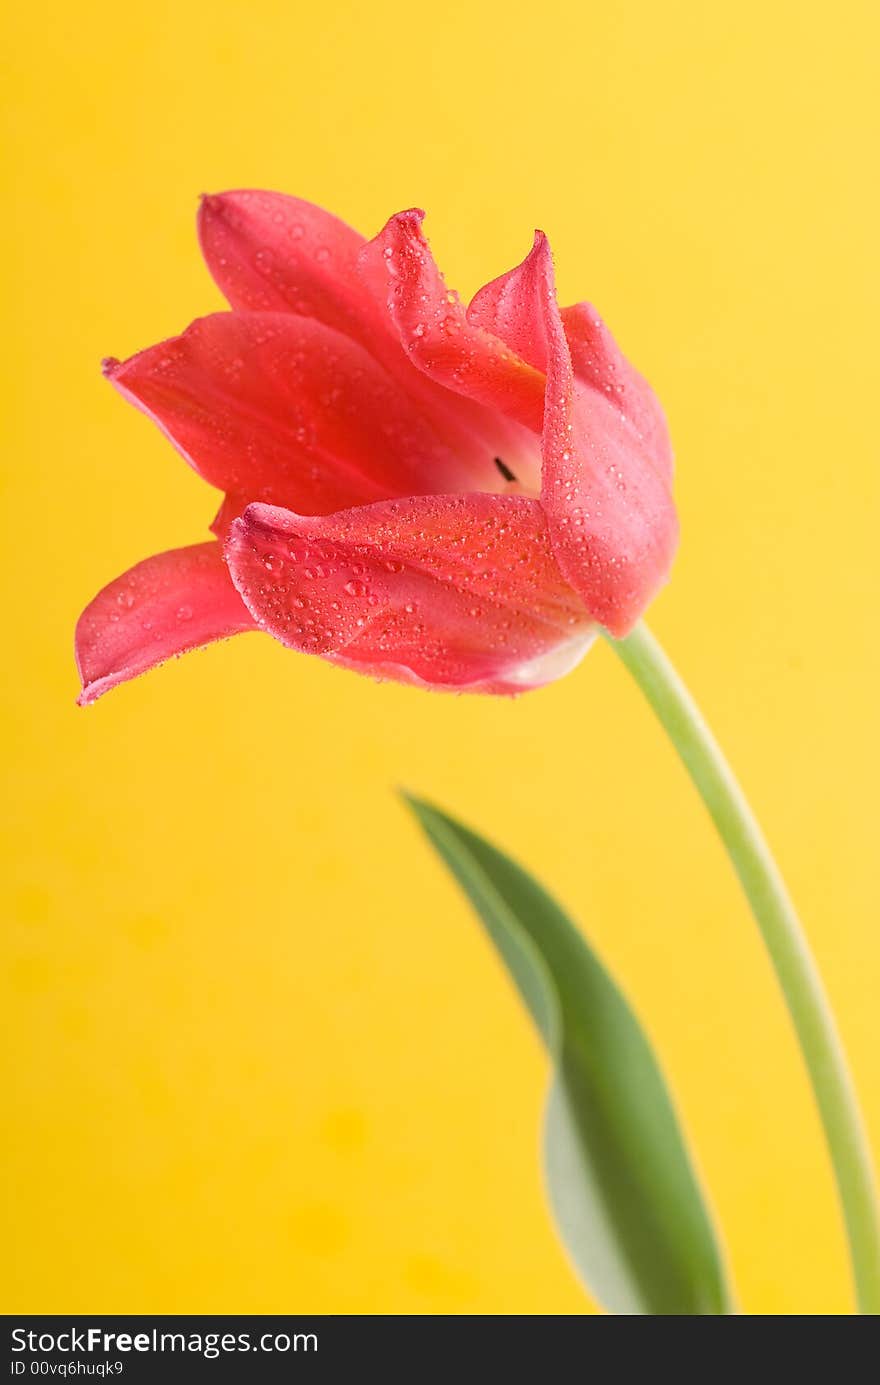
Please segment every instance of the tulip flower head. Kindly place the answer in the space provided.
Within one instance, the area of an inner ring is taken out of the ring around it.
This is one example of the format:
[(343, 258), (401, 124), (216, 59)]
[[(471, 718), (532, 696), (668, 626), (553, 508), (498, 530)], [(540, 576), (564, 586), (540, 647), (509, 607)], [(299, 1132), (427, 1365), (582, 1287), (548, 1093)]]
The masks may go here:
[(104, 371), (120, 393), (149, 415), (202, 478), (224, 494), (208, 541), (148, 558), (104, 588), (82, 614), (75, 634), (83, 703), (174, 655), (241, 632), (263, 629), (288, 647), (373, 676), (446, 690), (512, 693), (543, 685), (569, 671), (582, 657), (600, 625), (618, 637), (629, 631), (668, 574), (677, 539), (668, 434), (658, 401), (588, 304), (558, 308), (549, 246), (540, 232), (525, 262), (482, 288), (467, 306), (445, 284), (422, 232), (422, 212), (399, 212), (371, 242), (316, 206), (282, 194), (243, 190), (204, 198), (198, 215), (201, 250), (231, 309), (198, 319), (184, 333), (122, 361), (107, 360)]

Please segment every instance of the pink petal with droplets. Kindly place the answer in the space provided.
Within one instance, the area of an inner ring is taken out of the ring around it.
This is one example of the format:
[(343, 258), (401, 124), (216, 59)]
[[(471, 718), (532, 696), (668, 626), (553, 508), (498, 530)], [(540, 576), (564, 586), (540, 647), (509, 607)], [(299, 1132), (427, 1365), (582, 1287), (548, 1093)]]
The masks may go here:
[(468, 320), (501, 340), (521, 358), (544, 375), (547, 365), (547, 345), (543, 314), (539, 310), (539, 297), (553, 291), (553, 286), (547, 282), (540, 246), (544, 240), (543, 233), (536, 231), (532, 251), (521, 264), (483, 287), (474, 296), (467, 309)]
[(208, 542), (159, 554), (144, 560), (104, 588), (83, 611), (76, 626), (75, 653), (83, 689), (78, 701), (83, 705), (94, 701), (105, 692), (176, 655), (257, 627), (232, 584), (218, 542)]
[(364, 237), (331, 214), (304, 200), (278, 193), (255, 190), (241, 190), (203, 197), (198, 216), (198, 233), (203, 253), (211, 274), (233, 308), (240, 311), (284, 311), (313, 318), (366, 343), (378, 333), (389, 334), (388, 321), (356, 272), (358, 255), (365, 242)]
[[(422, 412), (355, 341), (314, 320), (283, 313), (220, 313), (195, 321), (184, 333), (121, 362), (108, 362), (105, 368), (115, 387), (157, 423), (204, 479), (220, 488), (249, 499), (281, 503), (305, 513), (321, 513), (396, 495), (473, 487), (474, 473), (467, 460), (441, 440)], [(491, 470), (488, 446), (483, 449), (487, 473)]]
[[(633, 428), (633, 448), (649, 457), (668, 481), (672, 474), (672, 450), (663, 410), (647, 382), (626, 359), (598, 314), (589, 303), (579, 303), (560, 312), (576, 379), (614, 402)], [(520, 265), (480, 289), (468, 307), (468, 319), (503, 340), (513, 351), (537, 369), (546, 372), (548, 355), (545, 315), (540, 308), (542, 298), (551, 314), (556, 301), (550, 258), (543, 232), (536, 232), (532, 251)]]
[(577, 376), (556, 299), (552, 259), (546, 238), (539, 231), (527, 260), (476, 296), (470, 313), (535, 364), (544, 363), (547, 371), (542, 443), (542, 502), (546, 511), (552, 545), (561, 569), (595, 619), (619, 637), (629, 631), (665, 579), (677, 544), (678, 527), (668, 483), (668, 459), (663, 449), (665, 433), (652, 410), (650, 391), (625, 361), (594, 314), (588, 321), (581, 308), (569, 315), (579, 369)]
[(668, 482), (672, 476), (672, 450), (666, 419), (659, 401), (648, 383), (623, 355), (605, 324), (589, 303), (579, 303), (562, 310), (561, 315), (575, 377), (615, 403), (635, 433), (635, 445), (647, 455)]
[(233, 580), (256, 621), (286, 645), (373, 675), (437, 688), (510, 693), (541, 685), (569, 670), (582, 656), (594, 635), (585, 609), (560, 574), (552, 556), (541, 504), (528, 498), (475, 494), (467, 496), (436, 496), (386, 502), (323, 517), (305, 517), (264, 505), (252, 505), (232, 526), (225, 550)]
[(421, 229), (423, 213), (416, 209), (394, 215), (379, 234), (361, 253), (361, 270), (377, 297), (383, 298), (409, 359), (430, 378), (456, 392), (493, 409), (536, 432), (541, 430), (544, 378), (496, 336), (469, 318), (457, 295), (448, 290)]

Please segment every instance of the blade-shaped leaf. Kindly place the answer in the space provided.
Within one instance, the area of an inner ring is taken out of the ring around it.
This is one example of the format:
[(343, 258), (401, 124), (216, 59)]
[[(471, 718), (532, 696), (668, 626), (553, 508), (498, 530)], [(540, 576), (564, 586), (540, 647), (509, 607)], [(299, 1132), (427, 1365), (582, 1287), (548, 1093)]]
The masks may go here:
[(545, 1160), (550, 1199), (563, 1240), (592, 1294), (614, 1314), (710, 1315), (733, 1312), (719, 1248), (666, 1086), (645, 1034), (620, 990), (562, 910), (534, 879), (495, 847), (425, 802), (406, 797), (428, 837), (474, 905), (557, 1064), (545, 1124)]

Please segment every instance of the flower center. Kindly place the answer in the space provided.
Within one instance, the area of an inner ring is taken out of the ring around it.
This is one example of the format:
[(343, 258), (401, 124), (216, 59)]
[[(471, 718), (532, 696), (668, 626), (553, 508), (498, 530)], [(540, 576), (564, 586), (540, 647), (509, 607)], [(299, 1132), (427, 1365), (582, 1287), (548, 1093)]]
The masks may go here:
[(503, 478), (509, 482), (516, 482), (517, 479), (514, 473), (505, 463), (502, 458), (495, 456), (493, 460), (495, 465)]

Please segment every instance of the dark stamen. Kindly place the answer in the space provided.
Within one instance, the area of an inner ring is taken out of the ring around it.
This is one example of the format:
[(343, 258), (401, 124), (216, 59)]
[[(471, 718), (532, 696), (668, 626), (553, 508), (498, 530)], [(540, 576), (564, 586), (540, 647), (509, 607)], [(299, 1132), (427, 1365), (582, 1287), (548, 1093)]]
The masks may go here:
[(513, 472), (509, 469), (501, 458), (496, 456), (493, 461), (504, 479), (509, 482), (515, 482), (516, 478)]

